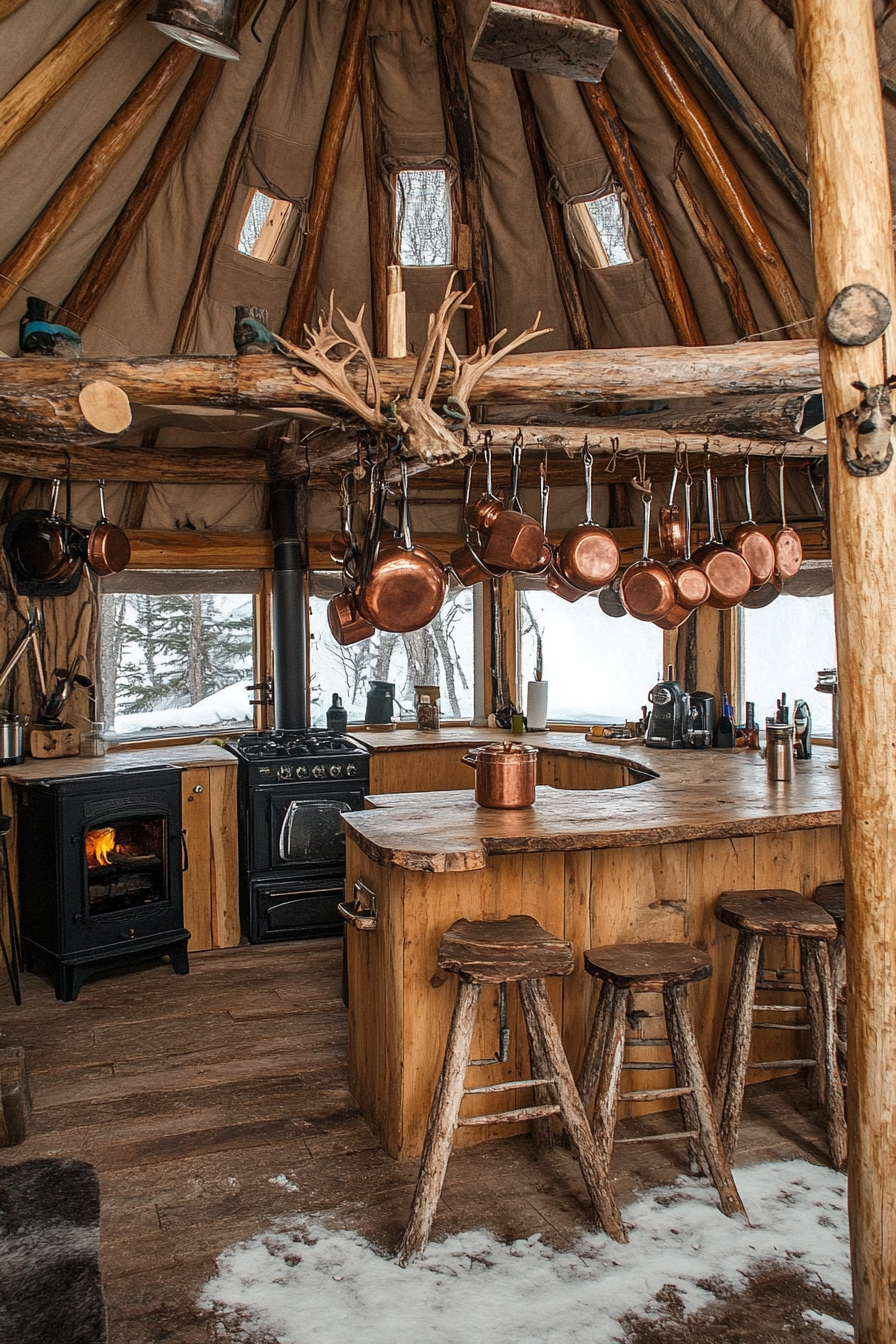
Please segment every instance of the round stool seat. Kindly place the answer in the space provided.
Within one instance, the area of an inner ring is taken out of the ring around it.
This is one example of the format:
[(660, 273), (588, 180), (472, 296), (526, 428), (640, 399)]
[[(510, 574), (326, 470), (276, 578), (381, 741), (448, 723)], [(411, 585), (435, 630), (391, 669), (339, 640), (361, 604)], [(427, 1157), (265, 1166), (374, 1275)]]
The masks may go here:
[(587, 950), (585, 954), (585, 971), (620, 988), (660, 989), (664, 986), (697, 982), (710, 977), (712, 973), (711, 959), (706, 953), (687, 943), (646, 943), (609, 945)]
[(776, 889), (757, 889), (749, 891), (728, 891), (721, 893), (716, 906), (716, 917), (722, 922), (746, 933), (761, 935), (791, 936), (832, 941), (838, 935), (835, 919), (817, 904), (795, 891)]
[(472, 983), (500, 983), (569, 975), (575, 970), (575, 955), (572, 943), (548, 933), (533, 917), (520, 915), (496, 921), (457, 921), (443, 934), (438, 955), (438, 967), (456, 974), (463, 980)]
[(845, 885), (843, 881), (837, 881), (817, 885), (815, 892), (815, 902), (830, 914), (836, 922), (839, 932), (843, 932), (846, 914), (845, 903)]

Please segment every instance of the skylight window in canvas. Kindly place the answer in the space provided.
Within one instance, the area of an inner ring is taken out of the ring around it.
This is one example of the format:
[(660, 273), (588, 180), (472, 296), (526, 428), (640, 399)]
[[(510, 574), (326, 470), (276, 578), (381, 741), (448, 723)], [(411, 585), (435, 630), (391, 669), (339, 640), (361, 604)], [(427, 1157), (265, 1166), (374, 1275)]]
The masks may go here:
[(403, 170), (396, 176), (396, 221), (399, 261), (404, 266), (446, 266), (452, 263), (452, 235), (450, 197), (446, 173), (442, 169)]
[(625, 225), (619, 196), (615, 193), (611, 193), (585, 203), (588, 215), (600, 239), (609, 265), (623, 265), (631, 262), (632, 258), (627, 246)]
[(241, 253), (263, 261), (273, 262), (280, 260), (293, 207), (290, 202), (271, 197), (263, 192), (254, 189), (249, 197), (237, 244), (237, 250)]

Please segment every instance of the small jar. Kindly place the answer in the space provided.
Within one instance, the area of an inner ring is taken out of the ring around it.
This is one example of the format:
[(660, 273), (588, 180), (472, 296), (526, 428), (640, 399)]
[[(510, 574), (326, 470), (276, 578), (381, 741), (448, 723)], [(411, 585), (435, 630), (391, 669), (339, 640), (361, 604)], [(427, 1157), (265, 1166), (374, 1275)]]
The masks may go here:
[(429, 696), (421, 695), (417, 707), (416, 716), (418, 729), (427, 731), (438, 730), (440, 725), (439, 705), (431, 700)]
[(83, 757), (100, 757), (106, 755), (106, 742), (104, 736), (104, 725), (100, 722), (90, 722), (85, 730), (81, 733), (79, 749), (79, 755)]

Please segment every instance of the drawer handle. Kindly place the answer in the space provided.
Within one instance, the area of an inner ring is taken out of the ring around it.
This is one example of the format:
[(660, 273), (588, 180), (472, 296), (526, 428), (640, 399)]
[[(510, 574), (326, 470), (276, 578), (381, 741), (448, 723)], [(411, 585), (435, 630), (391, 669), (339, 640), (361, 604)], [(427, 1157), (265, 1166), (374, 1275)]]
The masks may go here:
[(346, 923), (361, 931), (374, 931), (377, 927), (377, 905), (376, 894), (360, 880), (355, 880), (353, 888), (355, 899), (352, 903), (339, 902), (337, 909), (340, 915)]

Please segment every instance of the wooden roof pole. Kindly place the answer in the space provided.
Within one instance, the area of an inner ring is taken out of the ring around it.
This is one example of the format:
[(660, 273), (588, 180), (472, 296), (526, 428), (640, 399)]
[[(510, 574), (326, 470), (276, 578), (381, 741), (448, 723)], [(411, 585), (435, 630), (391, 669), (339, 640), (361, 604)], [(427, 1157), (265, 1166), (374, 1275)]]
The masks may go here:
[[(850, 967), (849, 1014), (849, 1189), (856, 1344), (890, 1344), (896, 1337), (896, 982), (892, 952), (896, 944), (896, 868), (893, 863), (893, 837), (896, 833), (896, 674), (892, 657), (896, 638), (896, 468), (871, 477), (852, 476), (839, 452), (839, 415), (859, 404), (853, 380), (879, 385), (889, 372), (880, 340), (862, 348), (836, 345), (826, 334), (822, 322), (834, 296), (846, 285), (864, 282), (883, 292), (896, 308), (889, 179), (872, 10), (869, 0), (794, 0), (797, 59), (806, 118), (822, 377), (831, 450), (829, 484), (840, 691), (840, 757), (843, 786), (843, 832)], [(885, 336), (890, 353), (895, 348), (892, 323)]]
[(86, 202), (102, 183), (194, 59), (196, 53), (180, 43), (171, 43), (110, 120), (66, 178), (30, 228), (12, 250), (0, 263), (0, 308), (5, 306), (28, 276), (44, 258), (77, 217)]
[(673, 179), (675, 190), (709, 260), (726, 297), (735, 327), (740, 337), (758, 333), (760, 328), (752, 309), (747, 293), (725, 241), (703, 204), (695, 194), (688, 179), (679, 166)]
[(201, 301), (206, 291), (217, 248), (221, 241), (245, 158), (248, 136), (261, 96), (274, 63), (284, 25), (297, 0), (287, 0), (270, 43), (264, 65), (253, 87), (238, 128), (232, 140), (210, 209), (192, 278), (181, 311), (172, 346), (172, 353), (185, 353), (193, 341)]
[(551, 171), (540, 130), (535, 107), (526, 76), (521, 70), (514, 68), (511, 72), (519, 104), (525, 140), (532, 167), (538, 201), (558, 284), (574, 347), (580, 349), (590, 348), (593, 344), (566, 236), (560, 205), (550, 188)]
[(583, 83), (579, 85), (580, 92), (619, 184), (626, 196), (630, 214), (680, 343), (695, 346), (704, 344), (704, 338), (692, 299), (646, 177), (634, 150), (628, 133), (605, 82), (598, 84)]
[[(607, 0), (608, 7), (615, 16), (642, 65), (681, 130), (762, 279), (785, 326), (806, 322), (805, 308), (784, 260), (750, 196), (734, 163), (721, 143), (704, 111), (693, 96), (635, 0)], [(798, 339), (799, 333), (791, 330), (788, 335)]]
[(141, 0), (99, 0), (50, 52), (27, 73), (0, 101), (0, 154), (6, 151), (38, 116), (43, 114), (79, 76), (87, 65), (132, 18), (142, 6)]
[(793, 162), (776, 129), (744, 87), (716, 48), (690, 14), (682, 0), (644, 0), (646, 7), (660, 25), (666, 38), (700, 82), (713, 96), (747, 143), (788, 194), (805, 220), (809, 220), (809, 196), (805, 178)]
[(389, 221), (389, 199), (380, 174), (384, 147), (375, 76), (369, 42), (365, 41), (362, 57), (361, 76), (359, 85), (364, 154), (365, 177), (369, 220), (373, 345), (374, 355), (385, 356), (387, 352), (388, 303), (387, 296), (387, 270), (392, 258), (392, 245)]
[[(224, 62), (219, 58), (205, 55), (200, 58), (157, 142), (141, 177), (115, 222), (105, 236), (85, 269), (61, 305), (61, 320), (73, 330), (82, 331), (126, 258), (140, 229), (166, 181), (173, 166), (180, 157), (199, 121), (224, 69)], [(240, 27), (247, 23), (259, 0), (242, 0), (239, 22)]]
[(281, 330), (284, 337), (295, 342), (301, 339), (304, 325), (311, 320), (316, 297), (317, 279), (326, 223), (332, 199), (337, 169), (352, 106), (356, 96), (360, 77), (362, 55), (366, 42), (370, 0), (352, 0), (335, 70), (325, 119), (318, 149), (308, 213), (307, 230), (296, 274), (293, 281)]
[(497, 333), (498, 327), (491, 273), (491, 259), (484, 209), (481, 162), (470, 96), (465, 37), (455, 0), (432, 0), (439, 40), (438, 51), (442, 99), (449, 150), (458, 164), (464, 223), (469, 229), (469, 262), (465, 256), (459, 263), (466, 288), (475, 281), (475, 288), (470, 298), (472, 309), (467, 314), (468, 347), (471, 351)]
[(26, 0), (0, 0), (0, 20), (7, 18), (12, 14), (26, 2)]

